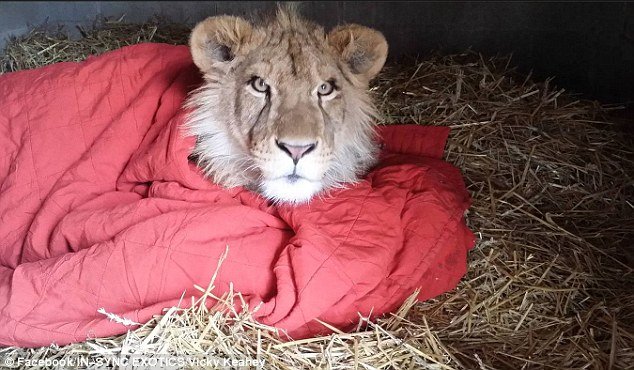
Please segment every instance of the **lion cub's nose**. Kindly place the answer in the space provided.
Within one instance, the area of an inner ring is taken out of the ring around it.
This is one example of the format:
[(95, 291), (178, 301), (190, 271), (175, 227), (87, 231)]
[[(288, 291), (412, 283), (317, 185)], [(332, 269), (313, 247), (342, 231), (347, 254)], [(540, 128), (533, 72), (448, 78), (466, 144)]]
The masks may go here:
[(283, 151), (290, 156), (293, 160), (294, 164), (297, 164), (300, 159), (307, 154), (314, 150), (317, 144), (316, 142), (306, 144), (302, 143), (295, 143), (291, 144), (284, 142), (280, 141), (276, 141), (277, 146)]

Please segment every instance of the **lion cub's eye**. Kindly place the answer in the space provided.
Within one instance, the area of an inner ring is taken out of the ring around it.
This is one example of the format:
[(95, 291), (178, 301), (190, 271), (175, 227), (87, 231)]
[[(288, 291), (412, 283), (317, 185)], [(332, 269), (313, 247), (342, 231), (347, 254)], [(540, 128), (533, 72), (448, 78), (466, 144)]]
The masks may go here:
[(330, 95), (334, 90), (334, 85), (330, 82), (325, 82), (319, 86), (318, 91), (317, 91), (319, 95), (324, 96)]
[(261, 78), (256, 76), (251, 81), (251, 87), (256, 91), (262, 93), (266, 93), (269, 89), (269, 85)]

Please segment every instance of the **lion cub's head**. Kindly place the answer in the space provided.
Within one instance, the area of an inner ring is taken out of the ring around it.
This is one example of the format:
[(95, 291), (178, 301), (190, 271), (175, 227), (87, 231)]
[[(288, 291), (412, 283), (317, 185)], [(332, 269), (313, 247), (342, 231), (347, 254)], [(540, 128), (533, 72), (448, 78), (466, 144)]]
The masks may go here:
[(186, 124), (190, 134), (198, 138), (193, 155), (204, 172), (216, 182), (227, 187), (243, 185), (275, 201), (298, 203), (307, 201), (322, 190), (354, 181), (373, 164), (377, 151), (373, 138), (373, 121), (375, 110), (367, 91), (369, 81), (380, 71), (386, 60), (388, 45), (381, 33), (359, 25), (338, 26), (327, 34), (321, 27), (299, 18), (294, 12), (280, 9), (275, 18), (261, 25), (252, 24), (241, 18), (232, 16), (214, 16), (201, 22), (191, 31), (190, 46), (193, 60), (204, 75), (205, 83), (190, 96), (186, 106), (193, 108)]

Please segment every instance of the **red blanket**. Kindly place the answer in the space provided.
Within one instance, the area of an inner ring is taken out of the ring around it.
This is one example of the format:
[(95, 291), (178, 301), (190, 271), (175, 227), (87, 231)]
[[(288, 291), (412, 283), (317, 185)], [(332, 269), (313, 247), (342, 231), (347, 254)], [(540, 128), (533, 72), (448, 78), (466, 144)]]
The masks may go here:
[(186, 46), (143, 44), (120, 49), (81, 63), (61, 63), (34, 70), (0, 75), (0, 345), (22, 346), (59, 345), (126, 332), (129, 328), (109, 320), (98, 308), (141, 323), (177, 303), (184, 291), (186, 297), (200, 295), (192, 286), (208, 284), (226, 246), (230, 249), (216, 280), (215, 295), (228, 291), (230, 282), (252, 307), (264, 302), (255, 319), (286, 330), (293, 339), (330, 332), (315, 318), (346, 330), (358, 321), (358, 314), (375, 316), (394, 310), (418, 287), (423, 287), (418, 299), (425, 300), (453, 288), (466, 271), (466, 254), (475, 242), (462, 217), (470, 201), (459, 171), (440, 159), (448, 132), (447, 128), (408, 126), (383, 127), (379, 133), (385, 145), (381, 162), (361, 183), (300, 207), (273, 207), (260, 197), (241, 188), (225, 190), (207, 181), (187, 158), (194, 141), (183, 138), (179, 128), (185, 113), (179, 108), (187, 93), (201, 82)]

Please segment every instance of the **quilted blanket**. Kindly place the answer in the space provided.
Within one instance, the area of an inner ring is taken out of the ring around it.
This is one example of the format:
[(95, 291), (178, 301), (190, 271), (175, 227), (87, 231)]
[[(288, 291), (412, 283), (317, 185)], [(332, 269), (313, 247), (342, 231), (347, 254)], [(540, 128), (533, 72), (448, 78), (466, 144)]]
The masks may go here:
[(179, 302), (184, 292), (183, 307), (201, 294), (193, 285), (207, 286), (226, 247), (229, 251), (215, 280), (214, 294), (220, 296), (232, 285), (252, 307), (263, 304), (254, 316), (258, 321), (281, 328), (296, 339), (330, 332), (315, 318), (347, 331), (358, 322), (359, 314), (377, 316), (394, 310), (418, 287), (421, 301), (453, 289), (465, 272), (467, 251), (474, 245), (474, 236), (465, 225), (464, 213), (471, 202), (459, 171), (441, 159), (449, 129), (438, 127), (400, 126), (381, 127), (376, 138), (384, 143), (380, 163), (359, 183), (298, 207), (276, 206), (242, 188), (224, 189), (207, 180), (187, 158), (194, 141), (182, 135), (181, 126), (186, 113), (180, 106), (188, 93), (202, 82), (187, 47), (140, 43), (76, 63), (62, 63), (0, 76), (0, 345), (29, 347), (64, 344), (123, 333), (132, 328), (112, 321), (98, 309), (141, 323)]

